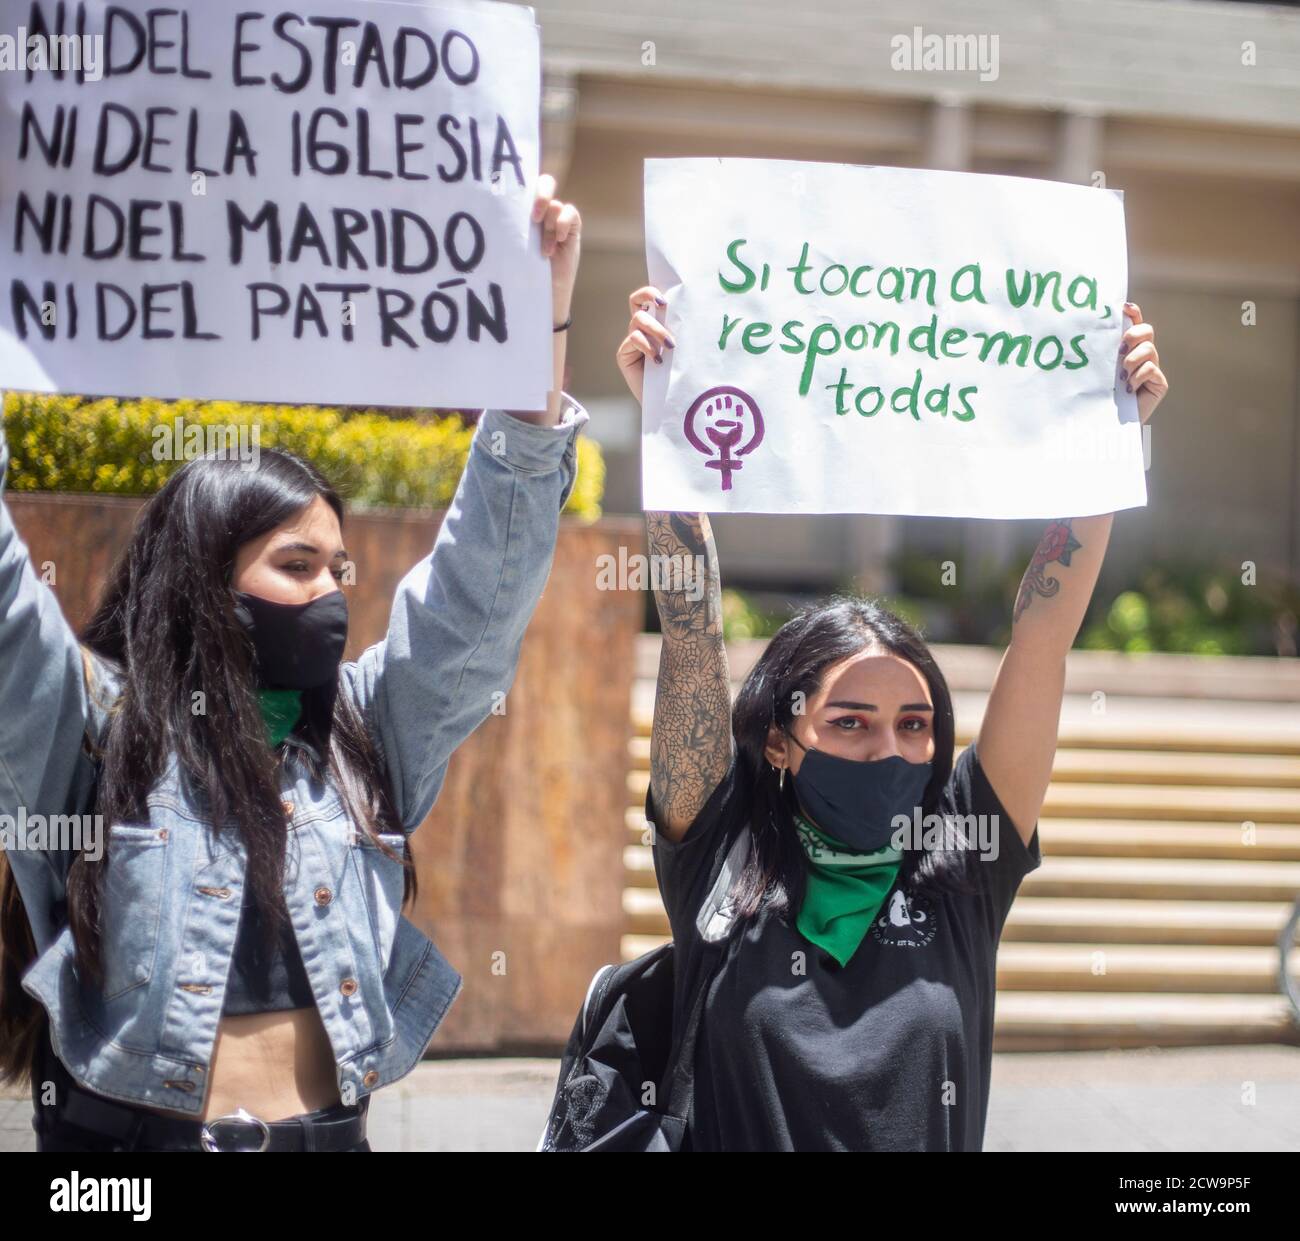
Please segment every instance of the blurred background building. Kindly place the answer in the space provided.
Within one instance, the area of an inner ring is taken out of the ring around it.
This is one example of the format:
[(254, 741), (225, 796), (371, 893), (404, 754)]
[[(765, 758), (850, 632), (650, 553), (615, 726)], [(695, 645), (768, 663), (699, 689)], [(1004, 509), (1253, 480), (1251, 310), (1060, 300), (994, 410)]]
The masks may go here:
[[(1119, 513), (1098, 598), (1132, 587), (1149, 565), (1216, 567), (1236, 578), (1247, 561), (1266, 579), (1300, 589), (1300, 13), (1281, 5), (1165, 0), (928, 0), (923, 6), (896, 0), (663, 0), (654, 6), (612, 5), (606, 0), (535, 0), (544, 53), (544, 164), (585, 214), (584, 252), (575, 311), (570, 384), (588, 405), (609, 465), (606, 510), (640, 512), (639, 415), (612, 361), (627, 322), (626, 294), (645, 280), (641, 164), (646, 157), (724, 155), (955, 169), (1102, 184), (1125, 192), (1132, 299), (1153, 323), (1173, 389), (1152, 427), (1148, 509)], [(726, 579), (751, 591), (819, 592), (851, 582), (870, 590), (909, 591), (908, 577), (928, 579), (939, 558), (954, 558), (1005, 602), (1042, 523), (878, 517), (772, 517), (715, 518)], [(970, 69), (919, 70), (890, 67), (896, 36), (996, 37), (997, 76)], [(1256, 653), (1293, 653), (1294, 617), (1254, 636)], [(998, 636), (945, 614), (936, 617), (939, 639), (992, 640)]]

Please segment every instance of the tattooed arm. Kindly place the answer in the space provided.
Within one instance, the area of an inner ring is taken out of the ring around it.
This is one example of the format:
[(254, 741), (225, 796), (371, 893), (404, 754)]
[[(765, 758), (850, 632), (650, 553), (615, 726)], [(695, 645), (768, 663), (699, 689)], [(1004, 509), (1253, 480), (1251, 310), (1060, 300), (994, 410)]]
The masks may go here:
[[(647, 534), (663, 636), (652, 728), (650, 786), (659, 828), (670, 841), (679, 841), (727, 772), (732, 754), (730, 685), (722, 628), (720, 574), (708, 517), (702, 514), (646, 512)], [(636, 401), (642, 400), (645, 365), (649, 358), (662, 365), (664, 352), (676, 343), (653, 311), (668, 304), (659, 289), (646, 285), (629, 295), (630, 323), (615, 358)]]
[(1109, 539), (1113, 514), (1052, 521), (1042, 536), (1022, 580), (1014, 607), (1012, 637), (996, 674), (977, 741), (981, 765), (1026, 844), (1031, 840), (1052, 774), (1065, 681), (1066, 656), (1073, 645), (1093, 591)]
[[(981, 765), (1027, 846), (1031, 840), (1052, 774), (1065, 681), (1066, 656), (1073, 645), (1095, 587), (1111, 531), (1113, 513), (1053, 521), (1044, 532), (1021, 583), (1014, 607), (1012, 637), (995, 677), (977, 742)], [(1168, 390), (1168, 382), (1159, 368), (1152, 325), (1143, 323), (1139, 307), (1128, 303), (1125, 308), (1134, 325), (1123, 336), (1123, 365), (1137, 394), (1140, 419), (1145, 423)]]
[(663, 633), (652, 730), (650, 785), (661, 831), (671, 840), (679, 840), (727, 772), (732, 752), (730, 684), (722, 627), (721, 592), (717, 555), (707, 515), (680, 513), (646, 513), (647, 535), (653, 564), (657, 565), (655, 595)]

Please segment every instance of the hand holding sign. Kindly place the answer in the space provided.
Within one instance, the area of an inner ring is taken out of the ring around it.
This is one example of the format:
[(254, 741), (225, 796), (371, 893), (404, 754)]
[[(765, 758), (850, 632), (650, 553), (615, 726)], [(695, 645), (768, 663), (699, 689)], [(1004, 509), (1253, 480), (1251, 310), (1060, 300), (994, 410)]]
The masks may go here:
[(628, 296), (631, 315), (628, 332), (616, 353), (616, 363), (634, 397), (640, 403), (643, 397), (644, 363), (649, 357), (662, 364), (665, 348), (675, 348), (675, 342), (665, 326), (654, 314), (656, 307), (666, 307), (667, 303), (660, 291), (652, 286), (644, 286)]
[(556, 184), (554, 177), (546, 173), (540, 177), (531, 220), (542, 227), (541, 252), (550, 261), (553, 315), (557, 324), (568, 318), (580, 255), (581, 218), (575, 206), (555, 198)]
[(1145, 424), (1169, 390), (1168, 380), (1159, 366), (1159, 360), (1154, 341), (1154, 326), (1143, 321), (1140, 307), (1132, 303), (1125, 303), (1125, 312), (1134, 325), (1125, 330), (1121, 347), (1121, 367), (1126, 379), (1126, 392), (1136, 392), (1140, 419)]
[(517, 418), (542, 425), (555, 426), (560, 418), (571, 303), (580, 255), (581, 218), (576, 206), (554, 197), (556, 186), (555, 177), (544, 175), (538, 179), (537, 192), (532, 211), (532, 223), (541, 225), (540, 250), (550, 263), (553, 330), (552, 368), (555, 379), (544, 411), (508, 410)]

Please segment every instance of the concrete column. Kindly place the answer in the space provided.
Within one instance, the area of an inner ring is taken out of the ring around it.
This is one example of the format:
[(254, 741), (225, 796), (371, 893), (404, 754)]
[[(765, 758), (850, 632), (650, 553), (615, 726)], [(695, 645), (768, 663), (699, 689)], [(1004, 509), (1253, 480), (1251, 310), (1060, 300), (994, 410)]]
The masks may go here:
[(847, 574), (861, 593), (875, 595), (891, 591), (895, 585), (888, 561), (900, 546), (902, 529), (899, 517), (884, 515), (840, 517), (847, 525), (844, 540), (844, 550)]
[(964, 171), (969, 169), (971, 144), (971, 118), (969, 105), (963, 96), (945, 91), (932, 101), (923, 162), (926, 167), (943, 170)]
[(1103, 171), (1101, 164), (1102, 159), (1103, 117), (1098, 109), (1084, 104), (1072, 105), (1059, 116), (1057, 153), (1052, 177), (1057, 180), (1081, 184), (1090, 184), (1096, 172)]
[(560, 189), (560, 196), (564, 197), (563, 187), (573, 154), (578, 98), (575, 76), (571, 73), (544, 70), (541, 101), (541, 171), (554, 176)]

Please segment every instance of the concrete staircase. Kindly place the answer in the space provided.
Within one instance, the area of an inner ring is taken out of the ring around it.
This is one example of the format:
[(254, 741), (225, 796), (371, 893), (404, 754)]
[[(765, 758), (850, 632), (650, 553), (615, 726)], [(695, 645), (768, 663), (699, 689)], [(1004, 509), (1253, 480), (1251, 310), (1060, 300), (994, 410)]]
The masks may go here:
[[(1188, 660), (1182, 683), (1204, 692), (1205, 663), (1245, 665), (1225, 698), (1174, 697), (1180, 656), (1146, 656), (1126, 669), (1111, 656), (1072, 655), (1054, 776), (1039, 822), (1044, 864), (1024, 881), (1007, 923), (999, 952), (995, 1047), (1008, 1051), (1300, 1041), (1300, 1029), (1278, 987), (1278, 934), (1300, 892), (1300, 668), (1295, 661)], [(657, 888), (644, 820), (657, 642), (648, 637), (640, 651), (628, 780), (624, 959), (630, 959), (670, 937)], [(965, 648), (935, 648), (954, 693), (959, 752), (974, 736), (997, 658)], [(733, 674), (743, 675), (757, 650), (733, 654)], [(1282, 676), (1259, 678), (1264, 663)], [(1240, 686), (1257, 682), (1249, 697)]]

